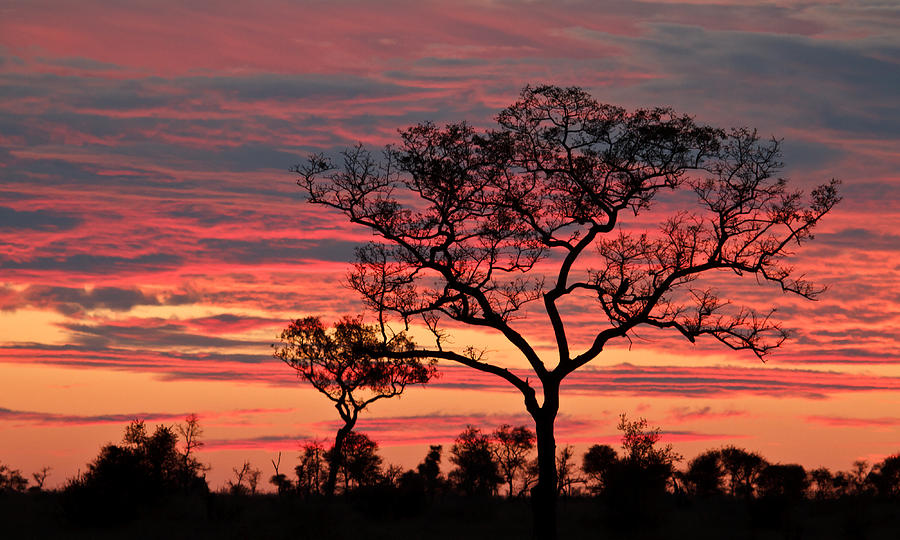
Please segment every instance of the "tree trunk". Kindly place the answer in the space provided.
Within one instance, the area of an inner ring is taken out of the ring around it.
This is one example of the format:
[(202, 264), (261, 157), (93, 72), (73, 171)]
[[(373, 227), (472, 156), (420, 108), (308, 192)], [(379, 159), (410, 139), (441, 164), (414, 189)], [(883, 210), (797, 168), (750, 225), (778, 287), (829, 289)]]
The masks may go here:
[(531, 413), (535, 421), (538, 456), (538, 483), (531, 491), (534, 529), (533, 535), (536, 540), (557, 540), (557, 504), (558, 493), (557, 489), (556, 446), (554, 434), (555, 417), (558, 411), (558, 385), (548, 385), (545, 381), (544, 388), (544, 405)]
[(334, 445), (329, 457), (329, 470), (325, 488), (325, 494), (328, 498), (334, 495), (336, 484), (338, 471), (343, 461), (343, 445), (347, 435), (353, 428), (353, 423), (347, 423), (337, 431)]

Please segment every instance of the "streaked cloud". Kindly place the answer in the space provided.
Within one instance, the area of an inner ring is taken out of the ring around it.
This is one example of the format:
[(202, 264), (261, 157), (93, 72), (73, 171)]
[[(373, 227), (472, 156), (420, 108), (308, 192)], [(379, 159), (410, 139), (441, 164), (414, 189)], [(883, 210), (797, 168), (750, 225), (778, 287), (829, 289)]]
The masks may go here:
[[(68, 414), (36, 411), (17, 410), (0, 407), (0, 422), (10, 422), (20, 425), (33, 425), (50, 427), (55, 426), (81, 426), (111, 424), (127, 424), (134, 420), (142, 420), (149, 423), (180, 423), (193, 412), (174, 413), (166, 412), (150, 412), (116, 413), (93, 415)], [(293, 409), (276, 409), (249, 409), (218, 411), (208, 411), (197, 413), (198, 417), (205, 424), (211, 419), (232, 418), (240, 416), (267, 415), (291, 411)]]

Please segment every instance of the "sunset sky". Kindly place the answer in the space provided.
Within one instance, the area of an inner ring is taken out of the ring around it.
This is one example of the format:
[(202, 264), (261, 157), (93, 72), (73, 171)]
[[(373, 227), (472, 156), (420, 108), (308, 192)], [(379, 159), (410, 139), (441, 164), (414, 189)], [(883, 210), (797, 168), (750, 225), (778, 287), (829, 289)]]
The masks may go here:
[[(764, 137), (783, 138), (784, 174), (800, 190), (840, 177), (843, 201), (824, 219), (813, 240), (791, 259), (798, 270), (829, 289), (817, 303), (799, 300), (736, 278), (729, 281), (761, 307), (774, 307), (794, 336), (765, 362), (706, 340), (693, 345), (676, 335), (645, 332), (608, 350), (565, 383), (556, 439), (581, 453), (592, 443), (617, 443), (617, 415), (644, 416), (688, 459), (706, 448), (732, 444), (758, 451), (771, 461), (847, 469), (855, 458), (875, 461), (900, 450), (900, 34), (900, 5), (893, 1), (553, 1), (549, 0), (245, 2), (183, 1), (0, 1), (0, 461), (27, 474), (51, 465), (50, 485), (59, 485), (94, 457), (103, 443), (118, 441), (129, 419), (170, 424), (195, 411), (205, 430), (201, 460), (211, 465), (210, 486), (218, 489), (244, 459), (271, 475), (270, 460), (283, 451), (283, 469), (293, 470), (299, 440), (332, 437), (339, 420), (332, 406), (271, 354), (271, 345), (290, 318), (313, 314), (329, 320), (363, 310), (358, 296), (342, 285), (356, 247), (372, 237), (336, 213), (307, 204), (288, 169), (311, 152), (335, 153), (359, 141), (375, 148), (397, 140), (397, 129), (426, 120), (488, 126), (528, 82), (582, 86), (599, 100), (631, 108), (667, 104), (707, 125), (756, 127)], [(502, 423), (529, 424), (521, 397), (501, 380), (465, 368), (441, 364), (441, 378), (426, 388), (411, 388), (402, 399), (379, 402), (364, 413), (358, 427), (378, 441), (387, 462), (414, 467), (431, 443), (448, 445), (468, 423), (490, 430)], [(455, 345), (484, 344), (499, 364), (523, 365), (495, 336), (467, 329), (453, 334)], [(545, 320), (537, 315), (519, 323), (540, 347), (547, 348)], [(573, 308), (568, 318), (584, 328), (603, 317)]]

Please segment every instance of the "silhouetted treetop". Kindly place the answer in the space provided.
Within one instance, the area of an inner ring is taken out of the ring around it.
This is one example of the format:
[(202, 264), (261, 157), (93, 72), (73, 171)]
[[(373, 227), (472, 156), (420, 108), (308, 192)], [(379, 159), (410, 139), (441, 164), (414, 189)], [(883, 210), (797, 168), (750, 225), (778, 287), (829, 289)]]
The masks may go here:
[[(392, 312), (404, 318), (426, 314), (432, 327), (440, 314), (467, 323), (498, 328), (518, 346), (539, 373), (547, 369), (529, 345), (507, 323), (526, 303), (543, 298), (562, 350), (558, 370), (563, 374), (592, 359), (609, 339), (623, 336), (637, 324), (675, 329), (690, 339), (709, 334), (732, 348), (749, 349), (761, 356), (780, 343), (784, 334), (768, 316), (745, 309), (723, 315), (725, 305), (711, 290), (690, 288), (700, 272), (717, 269), (756, 274), (802, 296), (814, 297), (818, 290), (781, 262), (792, 246), (809, 239), (813, 226), (838, 200), (835, 181), (815, 189), (808, 204), (776, 174), (781, 166), (779, 140), (762, 141), (751, 129), (722, 130), (698, 124), (666, 107), (631, 111), (598, 103), (581, 89), (538, 86), (524, 89), (519, 101), (498, 114), (499, 130), (479, 133), (463, 122), (440, 128), (427, 122), (401, 131), (401, 144), (387, 148), (379, 160), (360, 145), (347, 151), (339, 169), (323, 156), (314, 156), (295, 169), (310, 201), (340, 209), (354, 222), (368, 226), (386, 241), (361, 248), (350, 282), (378, 313)], [(613, 326), (597, 334), (593, 347), (571, 357), (556, 300), (578, 289), (592, 291)], [(665, 219), (656, 235), (620, 232), (601, 240), (599, 235), (614, 232), (624, 210), (636, 215), (647, 208), (659, 191), (684, 187), (696, 193), (696, 206)], [(574, 262), (593, 244), (603, 260), (584, 281), (567, 283)], [(543, 276), (527, 276), (528, 270), (555, 250), (563, 259), (556, 278), (545, 284)]]
[(280, 335), (281, 343), (275, 346), (275, 355), (297, 371), (298, 375), (335, 402), (343, 412), (350, 415), (377, 400), (397, 396), (410, 384), (425, 384), (435, 373), (434, 360), (424, 362), (416, 358), (404, 359), (388, 358), (385, 354), (412, 350), (415, 344), (402, 333), (397, 334), (385, 343), (374, 327), (363, 324), (360, 319), (344, 317), (329, 331), (317, 316), (294, 320)]
[(22, 492), (26, 489), (28, 482), (26, 478), (22, 475), (20, 470), (11, 468), (4, 464), (0, 463), (0, 495), (4, 492)]

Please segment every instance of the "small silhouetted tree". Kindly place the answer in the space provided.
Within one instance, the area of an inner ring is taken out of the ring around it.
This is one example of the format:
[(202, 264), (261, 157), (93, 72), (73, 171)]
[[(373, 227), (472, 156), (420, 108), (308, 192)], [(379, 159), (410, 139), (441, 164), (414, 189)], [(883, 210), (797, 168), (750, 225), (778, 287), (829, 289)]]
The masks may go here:
[(514, 483), (515, 479), (520, 476), (528, 462), (528, 455), (534, 447), (535, 435), (533, 431), (524, 426), (514, 427), (508, 424), (502, 424), (492, 434), (494, 443), (492, 448), (500, 471), (508, 487), (508, 497), (515, 496)]
[(854, 495), (859, 496), (869, 495), (873, 491), (873, 487), (867, 481), (873, 469), (867, 460), (854, 460), (852, 467), (848, 474), (850, 492)]
[(184, 470), (194, 474), (198, 474), (205, 471), (206, 467), (197, 460), (195, 455), (196, 451), (203, 447), (205, 443), (201, 439), (203, 432), (199, 422), (198, 414), (192, 413), (185, 418), (184, 424), (178, 424), (174, 427), (181, 438), (183, 445), (182, 457)]
[(792, 501), (798, 501), (804, 498), (809, 487), (809, 480), (805, 470), (800, 464), (769, 464), (760, 471), (757, 481), (759, 494), (760, 497), (777, 498)]
[[(675, 332), (692, 342), (707, 335), (736, 350), (746, 350), (762, 357), (786, 339), (769, 304), (759, 312), (735, 305), (699, 278), (729, 272), (777, 285), (784, 291), (812, 299), (821, 291), (783, 262), (785, 257), (811, 237), (814, 226), (838, 201), (835, 182), (815, 188), (808, 203), (779, 176), (781, 151), (779, 140), (763, 141), (752, 128), (720, 129), (703, 125), (666, 107), (631, 111), (598, 102), (582, 89), (544, 85), (524, 87), (517, 101), (496, 115), (497, 128), (480, 133), (464, 122), (440, 127), (427, 122), (401, 131), (399, 145), (387, 147), (380, 160), (360, 145), (345, 151), (340, 166), (318, 154), (293, 169), (310, 202), (333, 208), (379, 237), (361, 250), (348, 282), (383, 320), (392, 315), (406, 322), (418, 318), (434, 333), (434, 347), (397, 352), (396, 358), (442, 358), (500, 377), (519, 391), (535, 423), (539, 476), (533, 495), (536, 537), (555, 538), (557, 486), (555, 426), (562, 380), (644, 326)], [(449, 347), (445, 320), (495, 332), (517, 350), (535, 376), (527, 379), (486, 358), (484, 349)], [(558, 350), (547, 357), (522, 334), (516, 320), (540, 301)], [(564, 308), (589, 298), (595, 301), (593, 337), (583, 349), (573, 350)], [(681, 190), (695, 199), (667, 215), (649, 215), (657, 196)], [(644, 232), (625, 223), (631, 214), (641, 223), (658, 221), (658, 230)]]
[(245, 461), (240, 468), (236, 467), (232, 468), (233, 474), (233, 478), (227, 481), (228, 492), (235, 495), (246, 495), (250, 490), (249, 482), (251, 474), (253, 470), (251, 463), (249, 461)]
[(809, 476), (811, 483), (810, 489), (813, 497), (820, 500), (833, 498), (835, 494), (834, 478), (830, 470), (824, 467), (819, 467), (809, 472)]
[(499, 484), (503, 482), (491, 445), (490, 437), (473, 426), (468, 427), (457, 437), (450, 451), (451, 455), (450, 460), (456, 467), (449, 473), (449, 478), (455, 488), (467, 495), (491, 495), (495, 493)]
[(318, 495), (322, 493), (323, 484), (328, 475), (328, 468), (326, 456), (326, 451), (322, 443), (318, 441), (306, 441), (301, 445), (300, 460), (299, 464), (295, 467), (295, 471), (297, 478), (297, 488), (299, 493), (304, 496)]
[(559, 494), (570, 496), (574, 494), (575, 490), (574, 485), (582, 480), (575, 476), (576, 466), (574, 459), (574, 448), (570, 445), (566, 445), (559, 449), (556, 462), (557, 466), (558, 490)]
[(443, 488), (445, 482), (440, 467), (442, 456), (442, 445), (431, 445), (423, 461), (417, 467), (417, 472), (421, 477), (425, 493), (432, 497)]
[(886, 458), (881, 462), (875, 465), (872, 471), (869, 475), (869, 481), (873, 486), (874, 490), (879, 497), (895, 499), (900, 495), (900, 454), (895, 454)]
[(675, 452), (671, 443), (661, 447), (656, 446), (661, 437), (661, 431), (659, 427), (649, 429), (649, 423), (644, 417), (630, 422), (625, 414), (621, 414), (617, 429), (622, 432), (622, 445), (624, 452), (623, 460), (633, 463), (642, 467), (647, 467), (657, 465), (672, 467), (674, 463), (682, 459), (681, 455)]
[(727, 446), (720, 449), (720, 461), (725, 472), (726, 472), (728, 491), (731, 496), (749, 498), (753, 497), (756, 491), (757, 479), (760, 473), (768, 464), (764, 458), (757, 453), (748, 451), (734, 446)]
[(705, 498), (722, 495), (724, 488), (725, 472), (722, 464), (720, 451), (714, 449), (705, 451), (688, 462), (687, 468), (682, 475), (685, 485), (689, 492), (695, 496)]
[(647, 420), (643, 418), (634, 421), (628, 420), (626, 415), (622, 413), (617, 429), (622, 432), (622, 440), (623, 456), (612, 468), (608, 478), (607, 499), (620, 498), (622, 506), (629, 506), (633, 509), (661, 496), (666, 490), (674, 471), (674, 464), (682, 458), (669, 443), (662, 447), (656, 446), (662, 436), (660, 428), (650, 428)]
[(400, 486), (400, 479), (405, 472), (402, 466), (394, 464), (389, 464), (388, 466), (383, 468), (381, 472), (381, 482), (386, 486), (396, 488)]
[(832, 480), (833, 492), (836, 498), (841, 498), (846, 497), (853, 494), (852, 483), (850, 474), (845, 471), (839, 471), (833, 474)]
[(251, 496), (256, 494), (260, 478), (262, 473), (261, 470), (253, 468), (249, 472), (248, 477), (248, 484), (250, 491)]
[(602, 492), (606, 485), (608, 477), (612, 468), (617, 464), (619, 459), (615, 449), (608, 445), (595, 444), (588, 449), (583, 456), (582, 465), (582, 470), (587, 477), (588, 487), (593, 493), (598, 494)]
[[(353, 486), (371, 486), (377, 484), (381, 478), (382, 458), (377, 454), (378, 444), (363, 433), (352, 431), (347, 434), (344, 441), (342, 458), (338, 466), (332, 462), (330, 466), (339, 468), (339, 473), (343, 476), (345, 493)], [(328, 454), (333, 457), (336, 453), (333, 448)]]
[(334, 490), (343, 455), (344, 441), (355, 425), (360, 412), (377, 400), (400, 396), (408, 385), (425, 384), (435, 375), (434, 361), (417, 357), (400, 358), (387, 356), (414, 350), (414, 343), (401, 332), (388, 338), (382, 325), (380, 336), (374, 327), (362, 323), (360, 319), (346, 317), (336, 322), (330, 332), (316, 316), (293, 321), (280, 335), (280, 344), (275, 346), (275, 355), (297, 371), (299, 377), (306, 381), (333, 402), (344, 424), (337, 430), (330, 458), (331, 464), (324, 492), (330, 496)]
[(623, 414), (617, 427), (622, 433), (622, 457), (612, 465), (606, 475), (604, 489), (602, 493), (604, 502), (617, 517), (613, 525), (624, 530), (652, 525), (659, 516), (661, 502), (666, 495), (668, 486), (674, 472), (674, 463), (682, 458), (668, 445), (658, 446), (661, 436), (660, 428), (650, 428), (646, 419), (640, 418), (632, 422)]
[(35, 483), (33, 487), (36, 491), (42, 491), (45, 482), (49, 475), (52, 468), (48, 466), (44, 466), (37, 472), (32, 473), (32, 477)]
[(0, 463), (0, 493), (7, 492), (23, 492), (27, 489), (28, 482), (18, 469), (12, 469), (6, 465)]
[(276, 459), (271, 460), (274, 470), (274, 474), (269, 478), (269, 483), (275, 486), (278, 495), (282, 496), (290, 492), (294, 487), (290, 479), (283, 473), (279, 472), (280, 465), (282, 454), (283, 453), (279, 452)]

